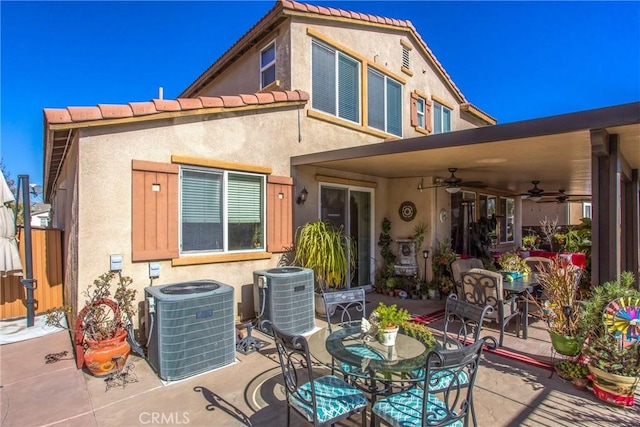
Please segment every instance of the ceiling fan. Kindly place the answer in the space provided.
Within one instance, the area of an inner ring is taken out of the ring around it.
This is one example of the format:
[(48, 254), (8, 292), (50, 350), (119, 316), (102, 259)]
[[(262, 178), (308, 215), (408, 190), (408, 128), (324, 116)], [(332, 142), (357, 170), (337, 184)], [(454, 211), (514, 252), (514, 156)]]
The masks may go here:
[[(553, 200), (546, 200), (538, 201), (538, 203), (558, 203), (577, 202), (590, 201), (590, 195), (573, 195), (567, 194), (565, 189), (560, 189), (556, 195)], [(577, 196), (580, 199), (572, 199)]]
[(419, 191), (426, 188), (441, 187), (445, 187), (446, 191), (452, 194), (456, 193), (460, 191), (462, 186), (463, 187), (486, 188), (488, 186), (481, 181), (464, 181), (454, 175), (458, 168), (448, 168), (448, 170), (451, 174), (451, 176), (445, 179), (436, 177), (434, 180), (434, 185), (429, 187), (423, 187), (421, 183), (418, 187)]

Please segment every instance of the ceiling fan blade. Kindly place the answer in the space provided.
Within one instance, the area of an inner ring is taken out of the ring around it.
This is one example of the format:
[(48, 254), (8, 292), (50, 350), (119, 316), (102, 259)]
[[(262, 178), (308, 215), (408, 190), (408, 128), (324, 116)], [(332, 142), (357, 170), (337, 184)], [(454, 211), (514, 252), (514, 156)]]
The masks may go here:
[(485, 188), (487, 187), (487, 183), (486, 185), (483, 181), (463, 181), (458, 184), (459, 185), (465, 187)]

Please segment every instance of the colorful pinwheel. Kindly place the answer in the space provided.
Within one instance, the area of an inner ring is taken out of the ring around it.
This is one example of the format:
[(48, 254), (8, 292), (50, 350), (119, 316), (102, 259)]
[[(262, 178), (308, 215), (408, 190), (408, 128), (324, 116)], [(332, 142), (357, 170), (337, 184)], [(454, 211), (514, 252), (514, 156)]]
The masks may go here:
[(627, 341), (638, 340), (640, 336), (640, 298), (623, 297), (610, 302), (606, 307), (603, 313), (603, 321), (609, 332), (616, 337), (624, 336)]

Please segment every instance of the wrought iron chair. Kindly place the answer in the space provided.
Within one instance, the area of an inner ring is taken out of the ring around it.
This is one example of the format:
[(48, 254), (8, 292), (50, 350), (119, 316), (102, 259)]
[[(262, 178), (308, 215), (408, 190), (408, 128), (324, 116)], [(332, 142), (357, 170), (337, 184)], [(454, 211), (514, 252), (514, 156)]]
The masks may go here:
[(338, 326), (343, 327), (359, 324), (366, 315), (365, 308), (365, 292), (363, 288), (350, 289), (331, 292), (323, 292), (322, 296), (327, 316), (327, 320), (329, 331), (332, 331), (332, 317), (339, 316)]
[(451, 269), (455, 287), (456, 293), (461, 300), (462, 298), (462, 273), (467, 271), (473, 268), (484, 268), (483, 262), (478, 258), (469, 258), (465, 259), (459, 259), (451, 263)]
[(269, 332), (273, 335), (283, 376), (287, 405), (287, 427), (291, 423), (291, 407), (307, 421), (315, 426), (321, 426), (330, 425), (342, 419), (347, 418), (354, 414), (362, 413), (362, 426), (366, 426), (366, 411), (367, 399), (363, 392), (339, 378), (332, 375), (316, 377), (313, 371), (311, 358), (306, 337), (299, 335), (290, 335), (280, 330), (269, 321), (265, 320), (261, 324), (262, 330)]
[[(393, 426), (468, 426), (472, 406), (473, 390), (483, 348), (487, 340), (491, 341), (495, 347), (495, 340), (491, 337), (477, 339), (473, 344), (450, 350), (431, 351), (427, 356), (425, 367), (426, 375), (421, 387), (416, 387), (379, 399), (373, 406), (372, 411), (377, 424), (381, 420)], [(451, 379), (444, 389), (442, 388), (437, 375), (445, 375)], [(463, 384), (461, 378), (467, 379)]]
[(503, 278), (501, 274), (487, 270), (476, 268), (462, 273), (462, 281), (463, 301), (483, 307), (487, 305), (493, 307), (493, 312), (486, 314), (485, 320), (498, 323), (500, 332), (499, 345), (502, 348), (505, 327), (514, 317), (516, 321), (516, 333), (519, 338), (520, 330), (521, 312), (518, 305), (519, 297), (516, 293), (505, 299), (503, 284)]
[[(322, 293), (326, 313), (329, 332), (332, 332), (332, 317), (338, 317), (337, 327), (344, 327), (360, 325), (362, 320), (366, 315), (365, 304), (366, 304), (364, 288), (356, 288), (352, 289)], [(350, 350), (372, 359), (382, 359), (382, 357), (364, 345), (353, 345)], [(340, 363), (340, 370), (343, 372), (345, 381), (350, 381), (350, 374), (352, 367), (348, 364), (344, 363)], [(332, 374), (334, 374), (334, 368), (332, 368)]]
[[(445, 321), (443, 329), (442, 346), (443, 350), (457, 349), (457, 348), (475, 343), (479, 339), (485, 317), (493, 312), (493, 308), (488, 305), (483, 307), (459, 300), (455, 294), (451, 294), (447, 299), (445, 309)], [(431, 392), (445, 391), (453, 379), (450, 373), (446, 371), (432, 371)], [(464, 371), (459, 374), (458, 382), (462, 385), (469, 384), (469, 378)], [(424, 368), (411, 374), (413, 377), (423, 379), (425, 373)], [(472, 405), (471, 410), (474, 425), (477, 425), (475, 413)]]

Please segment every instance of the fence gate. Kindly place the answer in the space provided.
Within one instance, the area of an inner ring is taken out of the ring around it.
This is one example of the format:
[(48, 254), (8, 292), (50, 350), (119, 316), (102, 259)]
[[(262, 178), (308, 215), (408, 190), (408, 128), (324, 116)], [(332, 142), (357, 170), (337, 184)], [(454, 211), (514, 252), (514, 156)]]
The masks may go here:
[[(33, 278), (37, 280), (37, 287), (34, 292), (34, 313), (38, 315), (52, 308), (63, 306), (63, 284), (61, 230), (38, 228), (32, 228), (32, 254)], [(0, 320), (22, 317), (26, 317), (27, 313), (26, 302), (26, 291), (20, 282), (20, 277), (11, 275), (1, 278), (0, 307)], [(23, 268), (25, 264), (24, 243), (24, 229), (19, 229), (17, 236), (20, 240), (19, 247)]]

